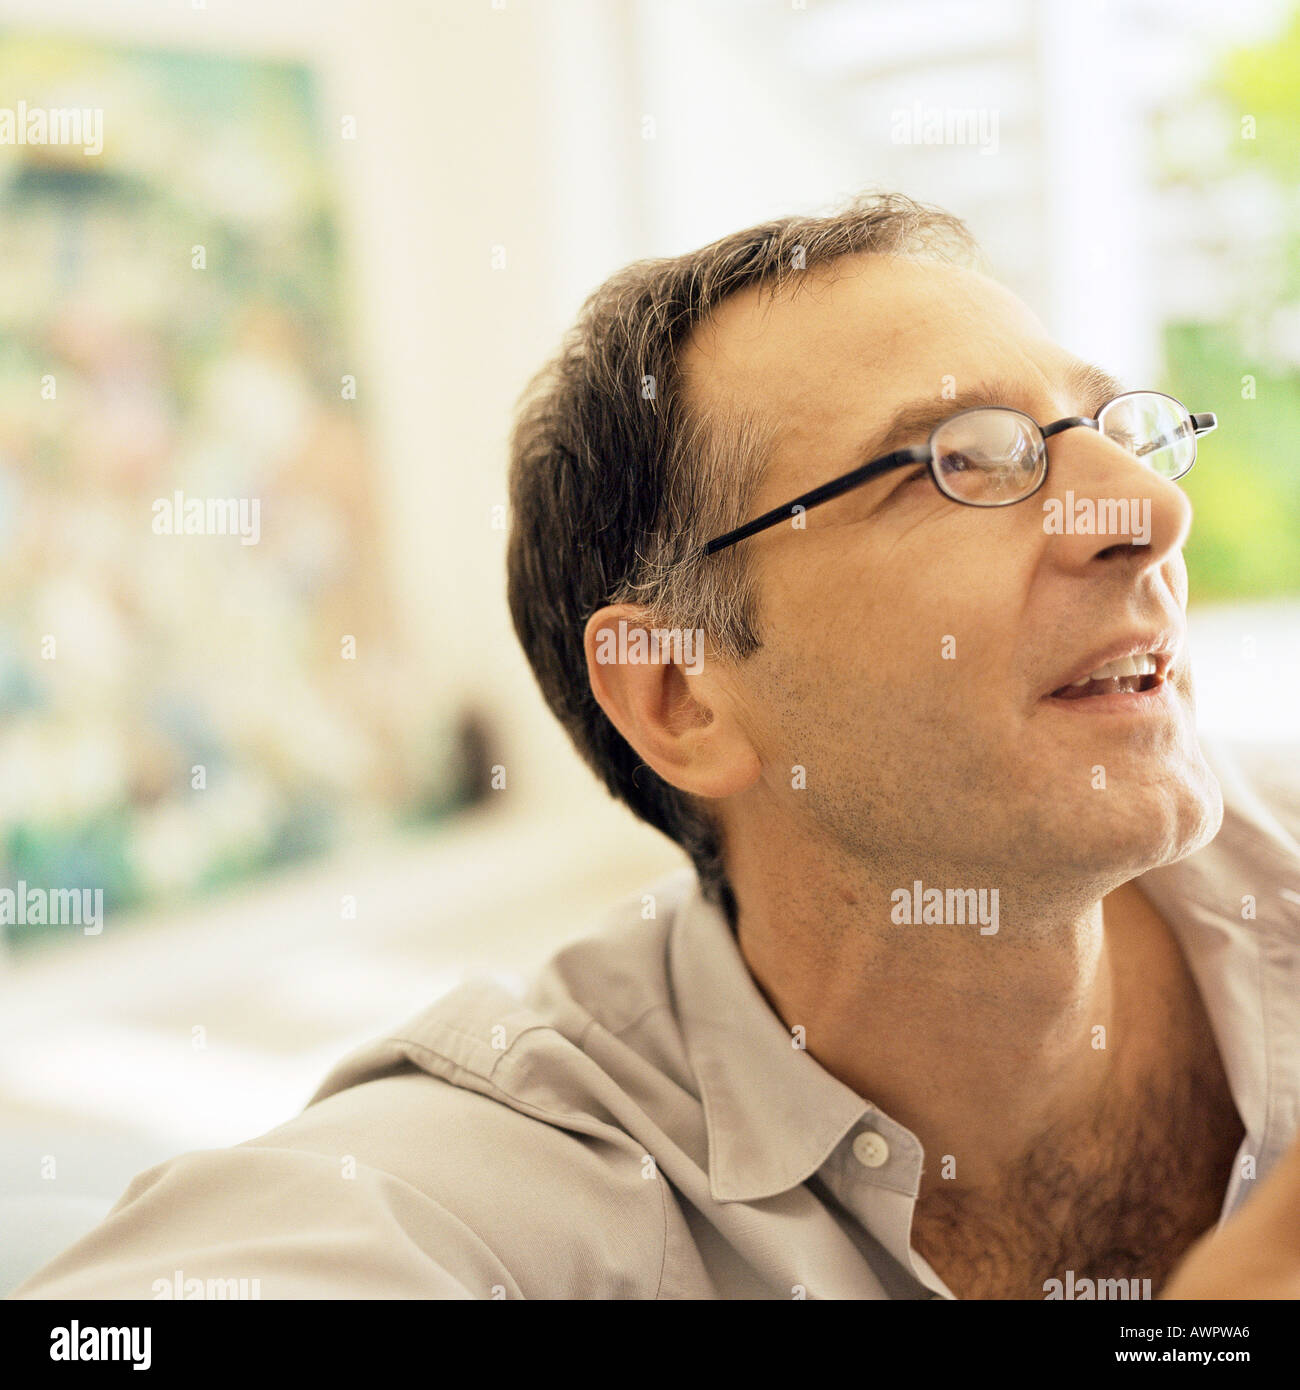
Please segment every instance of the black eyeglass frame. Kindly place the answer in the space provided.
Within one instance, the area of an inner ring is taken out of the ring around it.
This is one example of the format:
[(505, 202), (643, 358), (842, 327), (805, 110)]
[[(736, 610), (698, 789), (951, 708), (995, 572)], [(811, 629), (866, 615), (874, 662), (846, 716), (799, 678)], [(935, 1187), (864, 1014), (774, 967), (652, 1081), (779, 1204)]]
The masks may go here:
[[(1116, 402), (1138, 395), (1161, 396), (1175, 403), (1188, 417), (1193, 427), (1193, 440), (1217, 428), (1217, 416), (1211, 412), (1191, 413), (1181, 401), (1162, 392), (1141, 390), (1122, 393), (1106, 403), (1095, 417), (1067, 417), (1042, 427), (1026, 413), (1010, 407), (980, 406), (957, 412), (935, 426), (926, 445), (893, 451), (813, 489), (706, 543), (702, 554), (708, 556), (775, 525), (796, 514), (833, 499), (890, 471), (913, 464), (929, 463), (929, 476), (944, 496), (962, 505), (985, 508), (1015, 505), (1034, 495), (1045, 484), (1048, 472), (1045, 440), (1069, 428), (1084, 427), (1101, 430), (1101, 418)], [(1035, 486), (1021, 496), (1008, 501), (982, 503), (956, 497), (943, 487), (937, 475), (933, 441), (938, 432), (965, 415), (990, 410), (1002, 410), (1026, 419), (1041, 435), (1044, 445), (1042, 474)], [(1185, 476), (1197, 460), (1194, 449), (1192, 460), (1174, 479)]]

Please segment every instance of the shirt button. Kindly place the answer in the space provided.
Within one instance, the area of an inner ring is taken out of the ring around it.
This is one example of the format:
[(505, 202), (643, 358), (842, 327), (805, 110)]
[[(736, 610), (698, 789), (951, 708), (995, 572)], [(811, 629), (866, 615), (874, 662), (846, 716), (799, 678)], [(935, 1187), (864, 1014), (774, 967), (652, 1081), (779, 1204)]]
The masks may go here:
[(877, 1168), (883, 1165), (889, 1159), (889, 1147), (886, 1141), (879, 1133), (872, 1131), (864, 1131), (856, 1136), (852, 1146), (855, 1157), (866, 1167)]

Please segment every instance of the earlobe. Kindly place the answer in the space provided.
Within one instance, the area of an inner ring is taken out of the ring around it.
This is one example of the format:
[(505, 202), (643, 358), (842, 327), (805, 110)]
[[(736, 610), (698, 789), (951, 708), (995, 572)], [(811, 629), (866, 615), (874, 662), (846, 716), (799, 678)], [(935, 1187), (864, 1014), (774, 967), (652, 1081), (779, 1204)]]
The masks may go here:
[(684, 660), (680, 632), (656, 627), (644, 609), (625, 604), (605, 607), (589, 618), (584, 635), (589, 681), (596, 700), (623, 737), (662, 779), (684, 791), (711, 798), (730, 796), (753, 784), (761, 772), (761, 762), (734, 712), (731, 698), (704, 661)]

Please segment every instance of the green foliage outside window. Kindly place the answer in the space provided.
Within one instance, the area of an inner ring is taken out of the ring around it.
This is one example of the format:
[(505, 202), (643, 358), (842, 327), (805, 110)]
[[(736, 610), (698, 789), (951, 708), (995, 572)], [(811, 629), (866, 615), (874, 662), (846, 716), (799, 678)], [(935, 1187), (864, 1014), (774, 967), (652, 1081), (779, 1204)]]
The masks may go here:
[[(1164, 338), (1170, 390), (1195, 410), (1212, 410), (1219, 416), (1219, 430), (1202, 440), (1197, 465), (1183, 481), (1196, 512), (1187, 554), (1193, 602), (1300, 594), (1300, 13), (1297, 9), (1283, 35), (1260, 44), (1228, 51), (1220, 60), (1208, 96), (1228, 137), (1219, 153), (1187, 148), (1171, 124), (1164, 162), (1171, 182), (1195, 190), (1201, 198), (1224, 198), (1224, 187), (1243, 189), (1241, 210), (1228, 220), (1234, 231), (1219, 251), (1235, 287), (1233, 309), (1219, 321), (1168, 325)], [(1270, 210), (1271, 251), (1243, 251), (1256, 245), (1256, 205)], [(1247, 193), (1253, 187), (1265, 195), (1257, 200)]]

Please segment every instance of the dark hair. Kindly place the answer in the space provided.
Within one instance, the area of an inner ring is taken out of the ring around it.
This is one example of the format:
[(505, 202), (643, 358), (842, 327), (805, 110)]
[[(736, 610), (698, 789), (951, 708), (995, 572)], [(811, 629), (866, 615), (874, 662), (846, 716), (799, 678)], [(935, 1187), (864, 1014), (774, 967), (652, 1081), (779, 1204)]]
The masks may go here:
[(797, 288), (805, 272), (866, 252), (926, 257), (973, 253), (975, 245), (961, 220), (896, 193), (865, 193), (831, 216), (782, 218), (735, 233), (687, 255), (635, 262), (610, 278), (586, 302), (556, 357), (531, 381), (520, 402), (511, 441), (508, 596), (515, 629), (549, 706), (607, 789), (688, 851), (707, 895), (733, 911), (718, 830), (703, 804), (657, 777), (616, 730), (591, 693), (584, 649), (584, 629), (589, 615), (608, 603), (640, 603), (656, 626), (704, 630), (712, 653), (740, 661), (760, 645), (754, 588), (742, 545), (702, 560), (699, 547), (712, 536), (741, 523), (767, 461), (772, 425), (748, 413), (707, 414), (687, 399), (676, 363), (693, 330), (728, 296), (746, 287)]

